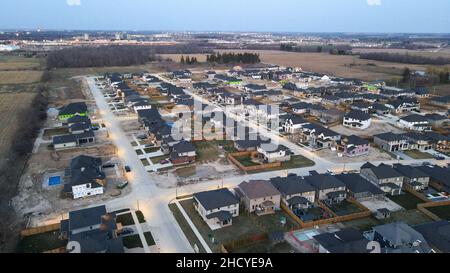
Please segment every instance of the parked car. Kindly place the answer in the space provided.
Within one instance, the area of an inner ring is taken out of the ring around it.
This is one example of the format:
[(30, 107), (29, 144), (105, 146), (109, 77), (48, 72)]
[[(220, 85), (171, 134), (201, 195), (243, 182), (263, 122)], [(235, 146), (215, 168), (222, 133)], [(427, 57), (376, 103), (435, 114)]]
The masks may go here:
[(160, 164), (164, 165), (170, 163), (170, 161), (168, 160), (162, 160), (161, 159)]
[(111, 168), (113, 168), (115, 167), (115, 164), (111, 163), (107, 163), (101, 167), (104, 169)]
[(150, 148), (155, 146), (156, 145), (152, 143), (150, 144), (145, 145), (145, 148)]
[(434, 154), (434, 158), (437, 160), (445, 160), (445, 157), (441, 155), (436, 154), (435, 156)]
[(127, 173), (131, 172), (131, 167), (129, 166), (125, 166), (124, 168)]
[(128, 186), (129, 181), (128, 183), (128, 181), (124, 181), (119, 184), (117, 186), (118, 189), (123, 189)]
[(148, 138), (149, 137), (145, 134), (140, 134), (142, 135), (138, 135), (137, 138), (141, 140), (144, 140)]

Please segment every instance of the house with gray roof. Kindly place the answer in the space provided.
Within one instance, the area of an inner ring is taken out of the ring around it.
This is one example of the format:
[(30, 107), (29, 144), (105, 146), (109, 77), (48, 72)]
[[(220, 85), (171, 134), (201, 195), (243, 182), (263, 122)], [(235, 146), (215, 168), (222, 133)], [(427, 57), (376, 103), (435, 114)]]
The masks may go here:
[(270, 182), (281, 194), (282, 200), (291, 210), (298, 209), (305, 209), (310, 208), (315, 201), (315, 188), (306, 182), (302, 177), (295, 175), (291, 175), (286, 177), (279, 177), (271, 178)]
[(382, 190), (387, 193), (391, 195), (400, 195), (402, 192), (402, 190), (404, 175), (396, 170), (391, 166), (382, 163), (378, 167), (370, 163), (365, 163), (361, 168), (361, 176), (376, 185)]
[(343, 183), (334, 176), (326, 174), (315, 174), (304, 177), (305, 181), (315, 188), (316, 192), (315, 198), (319, 200), (323, 201), (329, 204), (339, 203), (346, 199), (347, 197), (346, 187), (344, 183)]
[(239, 200), (230, 190), (226, 188), (220, 189), (195, 193), (193, 197), (194, 203), (195, 208), (202, 218), (208, 225), (212, 230), (218, 229), (232, 225), (232, 218), (239, 216)]
[(450, 253), (450, 222), (443, 219), (442, 221), (427, 223), (414, 226), (412, 227), (416, 230), (425, 238), (430, 246), (435, 252), (442, 253)]
[(250, 180), (252, 181), (244, 182), (240, 183), (236, 189), (236, 193), (240, 198), (246, 209), (250, 213), (255, 212), (257, 216), (271, 214), (275, 213), (275, 211), (280, 209), (281, 194), (269, 181), (261, 180)]
[(340, 253), (338, 254), (347, 253), (368, 253), (369, 251), (368, 247), (369, 240), (362, 235), (359, 231), (353, 228), (348, 228), (330, 233), (324, 233), (317, 235), (313, 237), (316, 243), (316, 247), (319, 253)]
[(429, 175), (420, 170), (420, 168), (408, 165), (396, 164), (393, 165), (393, 166), (395, 170), (404, 175), (404, 183), (406, 183), (416, 190), (417, 191), (421, 191), (427, 189), (429, 185), (430, 177)]
[(398, 124), (400, 127), (413, 131), (423, 132), (427, 131), (431, 131), (431, 126), (427, 118), (423, 116), (417, 114), (413, 114), (413, 115), (406, 116), (399, 119)]
[(382, 149), (389, 152), (393, 152), (409, 150), (409, 141), (401, 134), (395, 134), (391, 132), (386, 132), (388, 133), (383, 133), (375, 135), (374, 136), (374, 144), (375, 144)]
[(422, 166), (416, 167), (419, 169), (423, 172), (430, 176), (430, 180), (429, 184), (434, 188), (435, 188), (439, 191), (444, 191), (448, 193), (450, 193), (450, 170), (448, 167), (446, 168), (435, 165), (436, 166)]
[(346, 188), (348, 194), (356, 199), (363, 200), (377, 199), (381, 199), (385, 196), (385, 192), (358, 174), (351, 173), (349, 174), (342, 174), (336, 175), (336, 178), (344, 184), (345, 184)]
[(124, 253), (124, 248), (122, 238), (118, 236), (121, 231), (121, 226), (116, 221), (116, 215), (113, 213), (107, 213), (105, 205), (69, 212), (69, 218), (65, 219), (60, 222), (60, 231), (61, 237), (67, 240), (71, 243), (75, 242), (79, 245), (79, 249), (71, 249), (71, 244), (67, 246), (67, 252), (72, 253)]
[(387, 224), (373, 227), (371, 231), (365, 234), (369, 240), (376, 241), (380, 243), (382, 253), (429, 253), (433, 252), (427, 241), (423, 235), (416, 230), (410, 226), (403, 222), (397, 222), (393, 223)]

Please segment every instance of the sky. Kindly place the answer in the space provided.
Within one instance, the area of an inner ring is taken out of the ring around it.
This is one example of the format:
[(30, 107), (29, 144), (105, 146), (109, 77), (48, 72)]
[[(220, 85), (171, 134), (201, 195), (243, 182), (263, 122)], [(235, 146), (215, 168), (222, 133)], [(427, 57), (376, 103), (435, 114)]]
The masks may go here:
[(272, 32), (340, 32), (389, 33), (450, 33), (450, 0), (299, 0), (1, 0), (0, 9), (0, 29), (51, 29), (82, 30), (195, 31), (249, 31)]

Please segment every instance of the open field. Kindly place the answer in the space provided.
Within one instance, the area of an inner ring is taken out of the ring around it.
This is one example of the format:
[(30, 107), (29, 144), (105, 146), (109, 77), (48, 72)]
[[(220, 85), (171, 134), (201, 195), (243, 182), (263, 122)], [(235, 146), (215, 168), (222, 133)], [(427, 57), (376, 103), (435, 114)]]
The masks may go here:
[(24, 71), (0, 71), (0, 84), (26, 84), (38, 82), (40, 81), (42, 75), (41, 71), (28, 70)]
[(19, 118), (22, 111), (29, 107), (35, 95), (34, 93), (24, 92), (19, 93), (0, 93), (0, 137), (0, 158), (3, 160), (0, 160), (0, 166), (2, 161), (6, 158), (16, 132)]
[(14, 56), (0, 56), (0, 71), (7, 71), (28, 70), (35, 70), (40, 68), (42, 64), (42, 59), (32, 58), (26, 58)]
[(421, 56), (434, 58), (443, 57), (450, 57), (450, 51), (441, 50), (437, 52), (436, 51), (435, 49), (431, 50), (432, 49), (422, 50), (415, 50), (401, 49), (397, 49), (365, 48), (354, 48), (352, 51), (355, 53), (392, 53), (405, 54)]
[(360, 79), (370, 81), (378, 79), (389, 79), (395, 76), (400, 76), (406, 66), (414, 70), (426, 70), (426, 66), (383, 62), (368, 60), (361, 60), (356, 56), (349, 56), (333, 55), (326, 53), (303, 53), (287, 52), (271, 50), (219, 50), (219, 52), (250, 52), (260, 54), (261, 62), (275, 64), (283, 66), (300, 67), (304, 70), (316, 72), (330, 75)]

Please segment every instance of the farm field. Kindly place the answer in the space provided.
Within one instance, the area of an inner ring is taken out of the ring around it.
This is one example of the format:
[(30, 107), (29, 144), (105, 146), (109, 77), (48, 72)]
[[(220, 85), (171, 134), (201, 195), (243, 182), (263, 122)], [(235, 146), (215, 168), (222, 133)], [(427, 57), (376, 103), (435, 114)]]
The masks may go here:
[(12, 56), (0, 56), (0, 71), (7, 71), (28, 70), (32, 70), (39, 69), (41, 66), (41, 61), (40, 59), (32, 58), (27, 58)]
[(22, 71), (0, 71), (0, 84), (26, 84), (38, 82), (40, 81), (42, 75), (41, 71), (28, 70), (24, 70)]
[(283, 66), (300, 67), (306, 71), (311, 71), (331, 75), (343, 77), (356, 78), (368, 81), (380, 79), (389, 79), (395, 76), (400, 76), (406, 66), (414, 70), (426, 70), (426, 66), (384, 62), (368, 60), (361, 60), (355, 56), (351, 56), (331, 55), (327, 53), (303, 53), (287, 52), (271, 50), (219, 50), (219, 52), (232, 52), (236, 53), (249, 52), (260, 54), (261, 62), (275, 64)]
[(0, 158), (5, 159), (8, 153), (15, 134), (16, 133), (18, 120), (22, 111), (29, 107), (35, 95), (34, 93), (26, 92), (22, 92), (18, 93), (0, 93), (0, 124), (3, 124), (0, 127)]

